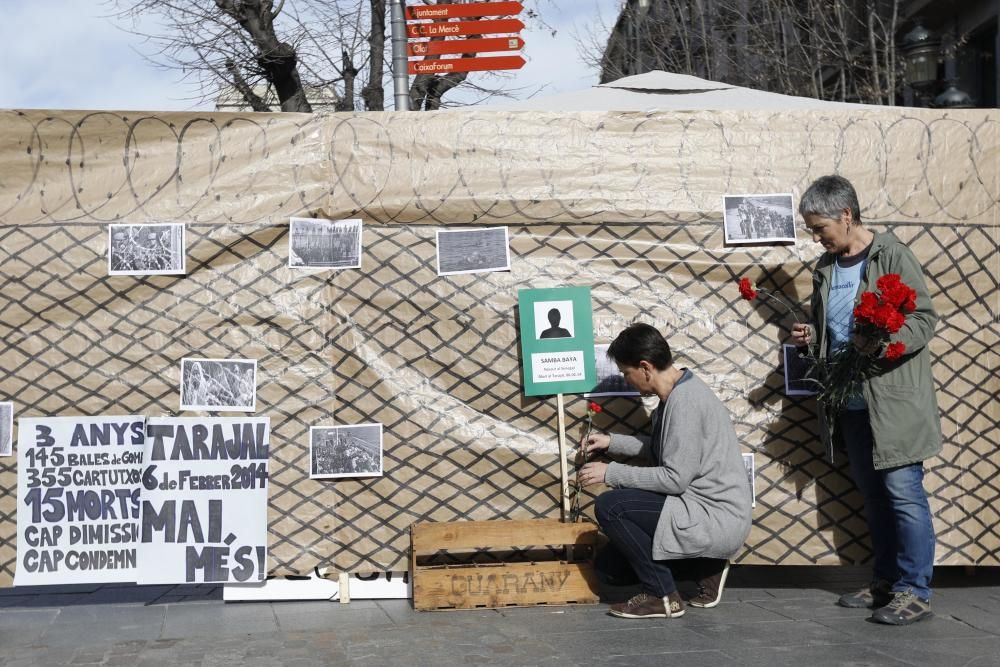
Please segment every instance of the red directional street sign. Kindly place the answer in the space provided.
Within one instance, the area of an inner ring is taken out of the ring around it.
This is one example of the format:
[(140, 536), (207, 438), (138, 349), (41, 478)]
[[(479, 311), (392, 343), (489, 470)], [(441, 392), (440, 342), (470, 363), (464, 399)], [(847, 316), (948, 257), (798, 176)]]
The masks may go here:
[(521, 2), (508, 2), (481, 2), (466, 4), (453, 4), (412, 7), (406, 7), (406, 20), (461, 18), (492, 16), (511, 16), (519, 14), (523, 8)]
[(408, 38), (434, 37), (512, 33), (518, 33), (526, 26), (518, 19), (500, 19), (498, 20), (485, 20), (410, 24), (406, 26)]
[(520, 69), (526, 62), (521, 56), (499, 56), (495, 57), (461, 58), (434, 60), (412, 61), (408, 63), (409, 74), (445, 74), (455, 72), (487, 71)]
[(524, 45), (524, 41), (519, 37), (500, 37), (496, 38), (476, 38), (439, 41), (420, 41), (407, 43), (407, 56), (418, 56), (452, 54), (493, 52), (514, 51), (521, 49)]

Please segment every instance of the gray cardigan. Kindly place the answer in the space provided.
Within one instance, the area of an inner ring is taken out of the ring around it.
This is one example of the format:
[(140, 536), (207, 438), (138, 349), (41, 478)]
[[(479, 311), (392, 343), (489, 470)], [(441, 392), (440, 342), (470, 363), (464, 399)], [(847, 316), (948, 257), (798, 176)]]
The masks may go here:
[[(735, 432), (726, 407), (703, 381), (686, 370), (684, 375), (658, 410), (662, 410), (662, 420), (654, 419), (653, 437), (659, 440), (660, 459), (652, 466), (636, 466), (613, 462), (608, 466), (605, 482), (610, 487), (642, 489), (668, 495), (653, 539), (653, 559), (674, 559), (692, 557), (728, 558), (741, 549), (750, 530), (752, 518), (750, 485)], [(611, 434), (609, 454), (641, 458), (654, 463), (651, 437)]]

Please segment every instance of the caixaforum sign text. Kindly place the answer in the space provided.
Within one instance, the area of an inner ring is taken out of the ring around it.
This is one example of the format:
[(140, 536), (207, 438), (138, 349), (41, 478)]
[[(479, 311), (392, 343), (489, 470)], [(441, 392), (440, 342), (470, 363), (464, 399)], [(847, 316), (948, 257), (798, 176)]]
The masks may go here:
[(431, 74), (461, 72), (506, 70), (519, 69), (525, 64), (525, 60), (519, 56), (500, 56), (498, 57), (466, 58), (457, 58), (437, 60), (428, 60), (408, 63), (409, 74)]

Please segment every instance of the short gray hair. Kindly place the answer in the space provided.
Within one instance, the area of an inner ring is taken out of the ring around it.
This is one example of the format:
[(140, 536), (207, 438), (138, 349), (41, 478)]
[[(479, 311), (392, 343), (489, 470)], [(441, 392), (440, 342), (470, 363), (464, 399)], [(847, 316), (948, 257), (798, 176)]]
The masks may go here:
[(861, 223), (860, 207), (856, 191), (852, 184), (844, 177), (837, 175), (828, 175), (816, 179), (807, 189), (800, 199), (799, 212), (802, 216), (813, 215), (839, 220), (843, 210), (847, 209), (851, 211), (854, 222)]

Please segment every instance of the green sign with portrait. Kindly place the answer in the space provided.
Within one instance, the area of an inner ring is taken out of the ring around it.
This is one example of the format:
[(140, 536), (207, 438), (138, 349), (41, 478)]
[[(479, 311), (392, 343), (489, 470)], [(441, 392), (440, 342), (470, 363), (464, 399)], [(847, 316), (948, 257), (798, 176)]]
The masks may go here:
[(591, 390), (596, 382), (591, 295), (590, 287), (555, 288), (518, 290), (524, 392), (526, 396), (535, 396), (586, 392)]

